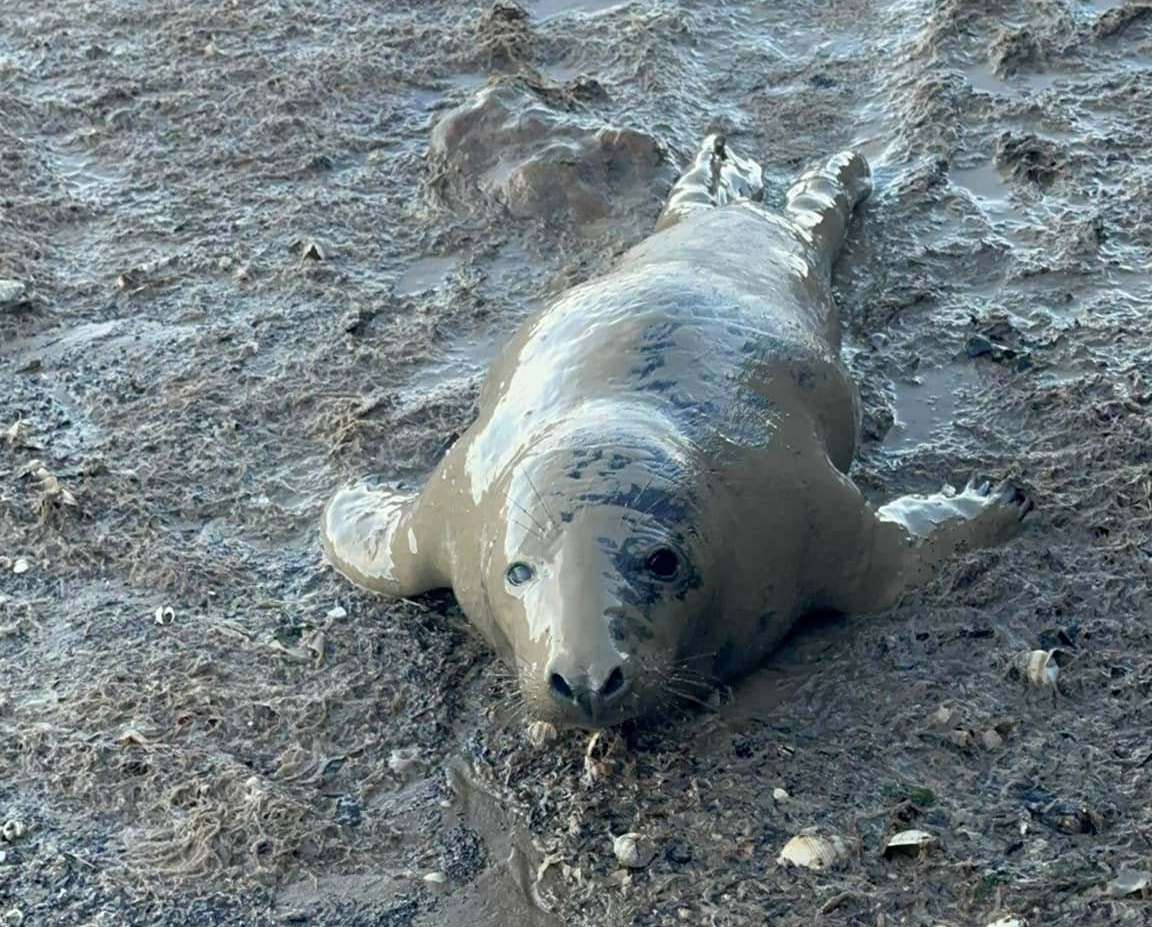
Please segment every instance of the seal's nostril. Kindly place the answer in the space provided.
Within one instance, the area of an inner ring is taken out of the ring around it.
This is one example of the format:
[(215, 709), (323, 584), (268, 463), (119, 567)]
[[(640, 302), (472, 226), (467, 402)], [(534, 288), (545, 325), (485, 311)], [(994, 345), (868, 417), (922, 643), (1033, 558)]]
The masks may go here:
[(565, 699), (569, 700), (573, 700), (573, 692), (570, 686), (563, 676), (558, 673), (553, 673), (550, 677), (550, 685), (554, 693)]
[(616, 667), (611, 672), (600, 689), (600, 696), (604, 698), (609, 698), (621, 690), (624, 685), (624, 675), (620, 667)]

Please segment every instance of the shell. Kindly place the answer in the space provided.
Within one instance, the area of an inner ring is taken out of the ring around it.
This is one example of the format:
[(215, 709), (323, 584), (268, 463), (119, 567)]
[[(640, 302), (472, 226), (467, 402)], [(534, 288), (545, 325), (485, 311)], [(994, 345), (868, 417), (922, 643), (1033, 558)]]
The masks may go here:
[(16, 819), (10, 819), (5, 822), (0, 830), (0, 834), (6, 842), (14, 842), (24, 836), (27, 830), (25, 825), (20, 821)]
[(403, 778), (407, 777), (408, 773), (421, 763), (419, 749), (413, 746), (408, 748), (394, 749), (389, 753), (388, 768), (394, 774)]
[(845, 852), (843, 841), (838, 837), (826, 837), (810, 834), (800, 834), (790, 839), (783, 847), (777, 859), (778, 864), (791, 864), (815, 870), (821, 870), (831, 867), (841, 859)]
[(638, 869), (646, 867), (655, 856), (656, 848), (651, 840), (638, 833), (631, 832), (613, 837), (613, 852), (620, 863), (627, 868)]
[(17, 558), (12, 565), (12, 571), (16, 574), (22, 574), (28, 572), (30, 565), (27, 559), (23, 558)]
[(1012, 915), (1007, 915), (997, 920), (989, 923), (986, 927), (1028, 927), (1028, 923), (1026, 919)]
[(558, 739), (558, 732), (553, 724), (543, 721), (534, 721), (528, 725), (526, 732), (527, 739), (533, 747), (539, 749)]
[(937, 838), (930, 833), (916, 829), (908, 829), (895, 834), (888, 840), (883, 854), (888, 857), (899, 854), (916, 855), (929, 848), (937, 842)]
[(784, 802), (789, 800), (791, 796), (785, 789), (778, 787), (773, 789), (772, 796), (775, 802)]
[(440, 872), (435, 871), (425, 874), (422, 878), (424, 882), (435, 884), (442, 884), (446, 882), (446, 876)]
[(1060, 668), (1057, 660), (1058, 652), (1054, 650), (1032, 650), (1018, 654), (1014, 663), (1015, 669), (1032, 685), (1043, 688), (1056, 686), (1060, 672)]
[(1148, 892), (1152, 893), (1152, 872), (1132, 870), (1122, 870), (1117, 875), (1106, 887), (1109, 894), (1114, 897), (1123, 897)]

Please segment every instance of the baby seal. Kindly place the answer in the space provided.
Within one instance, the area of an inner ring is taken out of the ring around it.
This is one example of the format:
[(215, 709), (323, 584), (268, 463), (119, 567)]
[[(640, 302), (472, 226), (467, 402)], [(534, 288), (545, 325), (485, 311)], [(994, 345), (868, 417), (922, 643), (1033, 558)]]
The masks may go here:
[(487, 373), (477, 420), (453, 446), (418, 493), (355, 487), (338, 492), (323, 514), (322, 539), (328, 559), (340, 572), (366, 589), (397, 597), (450, 586), (463, 611), (514, 669), (532, 716), (561, 726), (599, 727), (649, 713), (752, 669), (808, 610), (869, 611), (890, 606), (957, 549), (998, 543), (1011, 536), (1030, 505), (1010, 486), (969, 485), (963, 492), (903, 498), (873, 510), (846, 475), (855, 450), (860, 416), (858, 394), (840, 359), (840, 323), (830, 292), (830, 271), (854, 209), (870, 192), (870, 167), (856, 152), (840, 153), (796, 181), (780, 214), (762, 205), (761, 169), (712, 137), (674, 188), (653, 235), (624, 255), (611, 273), (565, 292), (518, 330)]

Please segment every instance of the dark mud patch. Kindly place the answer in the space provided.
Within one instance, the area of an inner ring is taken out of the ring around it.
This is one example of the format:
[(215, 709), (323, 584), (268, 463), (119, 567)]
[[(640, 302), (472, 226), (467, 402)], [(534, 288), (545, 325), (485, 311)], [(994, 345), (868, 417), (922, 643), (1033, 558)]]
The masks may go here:
[[(1152, 28), (1144, 3), (676, 3), (387, 4), (91, 4), (10, 4), (0, 44), (0, 277), (24, 289), (0, 308), (0, 819), (21, 824), (0, 842), (0, 913), (35, 924), (514, 924), (985, 923), (1011, 912), (1041, 924), (1141, 923), (1149, 901), (1115, 891), (1119, 873), (1149, 870), (1151, 465), (1152, 160)], [(334, 485), (365, 474), (419, 480), (470, 417), (485, 360), (518, 321), (558, 290), (595, 274), (644, 232), (648, 204), (630, 206), (592, 234), (430, 198), (427, 154), (434, 124), (484, 86), (520, 72), (569, 96), (540, 103), (588, 132), (615, 125), (661, 141), (676, 164), (714, 129), (763, 161), (770, 201), (806, 161), (857, 140), (878, 160), (879, 191), (863, 212), (836, 281), (871, 425), (853, 477), (875, 499), (1011, 472), (1038, 501), (1032, 527), (1007, 549), (969, 554), (893, 612), (814, 624), (737, 691), (658, 723), (595, 740), (570, 734), (541, 749), (501, 721), (515, 710), (507, 680), (447, 602), (380, 603), (339, 582), (318, 559), (315, 518)], [(808, 826), (842, 834), (852, 851), (837, 868), (815, 874), (776, 865), (782, 843)], [(1008, 673), (1017, 652), (1055, 643), (1068, 652), (1057, 692), (1032, 689)], [(618, 866), (611, 838), (629, 831), (654, 839), (658, 854), (643, 870)], [(921, 858), (884, 857), (887, 836), (910, 826), (932, 833), (938, 850)], [(453, 786), (461, 762), (472, 786)]]

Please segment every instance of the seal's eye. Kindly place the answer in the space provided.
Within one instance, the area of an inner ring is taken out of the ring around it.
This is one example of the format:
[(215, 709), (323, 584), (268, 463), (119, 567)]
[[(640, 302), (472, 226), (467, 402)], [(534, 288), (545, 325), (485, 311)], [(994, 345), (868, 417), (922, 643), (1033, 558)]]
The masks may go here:
[(679, 569), (680, 560), (675, 552), (667, 548), (659, 548), (649, 554), (645, 562), (645, 566), (648, 572), (655, 577), (662, 580), (668, 580), (674, 578)]
[(520, 586), (530, 581), (534, 576), (534, 570), (528, 564), (521, 562), (517, 562), (510, 565), (506, 573), (507, 582), (514, 586)]

